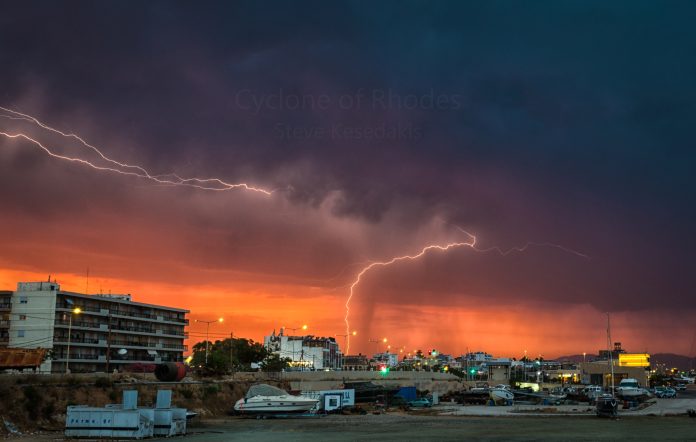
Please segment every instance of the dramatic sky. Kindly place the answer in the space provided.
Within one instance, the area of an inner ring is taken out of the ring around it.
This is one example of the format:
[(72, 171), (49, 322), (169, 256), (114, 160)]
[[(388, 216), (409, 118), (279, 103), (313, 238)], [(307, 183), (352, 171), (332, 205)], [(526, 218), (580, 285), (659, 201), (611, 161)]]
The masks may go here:
[[(594, 352), (605, 345), (605, 312), (612, 312), (614, 338), (631, 351), (691, 352), (694, 324), (696, 192), (694, 136), (696, 117), (696, 47), (694, 2), (581, 1), (517, 2), (225, 2), (200, 5), (189, 2), (2, 2), (0, 10), (0, 106), (34, 116), (52, 127), (78, 135), (115, 161), (143, 167), (153, 175), (211, 178), (272, 190), (271, 195), (242, 189), (216, 191), (170, 185), (55, 158), (27, 139), (0, 137), (0, 289), (12, 289), (18, 281), (56, 277), (64, 290), (85, 291), (85, 270), (90, 269), (89, 292), (130, 292), (136, 300), (189, 308), (193, 319), (226, 318), (210, 331), (260, 339), (271, 330), (307, 324), (316, 335), (344, 334), (345, 300), (360, 270), (370, 263), (416, 253), (429, 244), (476, 241), (476, 250), (464, 245), (368, 270), (356, 286), (350, 307), (351, 352), (383, 349), (369, 340), (387, 337), (394, 348), (437, 348), (457, 355), (469, 349), (507, 355)], [(29, 135), (55, 153), (138, 174), (143, 171), (111, 164), (85, 145), (2, 111), (0, 133)], [(205, 328), (192, 323), (192, 338), (199, 339)]]

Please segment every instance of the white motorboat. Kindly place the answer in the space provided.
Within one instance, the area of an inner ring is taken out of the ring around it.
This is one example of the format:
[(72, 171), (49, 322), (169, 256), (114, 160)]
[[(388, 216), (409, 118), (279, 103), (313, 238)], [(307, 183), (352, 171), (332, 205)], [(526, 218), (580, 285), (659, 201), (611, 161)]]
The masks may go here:
[(514, 400), (514, 395), (509, 386), (501, 384), (499, 384), (489, 390), (489, 395), (492, 400), (496, 402), (508, 402)]
[(636, 398), (649, 395), (649, 393), (645, 388), (641, 388), (637, 380), (632, 378), (622, 379), (616, 390), (617, 394), (622, 397), (628, 399), (632, 398)]
[(291, 395), (282, 389), (265, 384), (253, 385), (244, 397), (235, 403), (234, 410), (239, 413), (246, 414), (290, 414), (310, 412), (316, 406), (319, 400), (297, 395)]

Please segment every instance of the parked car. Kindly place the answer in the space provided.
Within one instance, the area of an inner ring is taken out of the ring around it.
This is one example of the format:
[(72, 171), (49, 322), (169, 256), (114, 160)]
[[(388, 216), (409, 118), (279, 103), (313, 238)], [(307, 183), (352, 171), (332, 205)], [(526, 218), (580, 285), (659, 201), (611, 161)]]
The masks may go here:
[(408, 406), (414, 408), (428, 408), (432, 406), (432, 403), (426, 398), (420, 398), (408, 402)]
[(654, 392), (655, 396), (659, 398), (672, 398), (676, 397), (676, 390), (670, 387), (658, 386), (659, 387), (655, 387)]
[(678, 391), (685, 391), (687, 389), (686, 384), (676, 384), (674, 388)]

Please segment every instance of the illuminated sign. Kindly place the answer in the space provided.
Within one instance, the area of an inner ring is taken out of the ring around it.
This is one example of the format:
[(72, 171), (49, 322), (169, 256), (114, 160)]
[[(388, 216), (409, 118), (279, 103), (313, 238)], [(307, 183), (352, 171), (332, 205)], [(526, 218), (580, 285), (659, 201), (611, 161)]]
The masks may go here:
[(635, 354), (629, 353), (625, 354), (621, 353), (619, 355), (619, 366), (632, 367), (650, 367), (650, 354)]

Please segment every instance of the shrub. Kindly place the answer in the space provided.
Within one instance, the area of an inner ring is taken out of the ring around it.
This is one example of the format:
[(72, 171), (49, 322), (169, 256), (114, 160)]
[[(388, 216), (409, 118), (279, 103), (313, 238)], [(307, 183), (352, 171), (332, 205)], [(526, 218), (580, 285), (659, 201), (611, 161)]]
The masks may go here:
[(23, 392), (25, 399), (24, 405), (29, 417), (34, 420), (38, 418), (38, 414), (39, 408), (41, 401), (41, 396), (38, 390), (32, 385), (27, 386), (23, 387)]
[(193, 397), (194, 393), (193, 391), (187, 388), (185, 388), (180, 390), (181, 395), (186, 399), (190, 399)]
[(44, 406), (41, 411), (44, 418), (50, 420), (55, 412), (55, 403), (53, 402), (49, 402), (44, 405)]
[(219, 387), (216, 385), (208, 385), (210, 386), (206, 386), (204, 390), (204, 396), (206, 397), (210, 396), (215, 395), (219, 392)]
[(116, 390), (111, 390), (108, 395), (110, 401), (114, 403), (116, 403), (118, 400), (118, 394)]
[(113, 382), (107, 377), (98, 377), (95, 381), (94, 386), (95, 384), (95, 387), (104, 389), (109, 388), (113, 385)]

